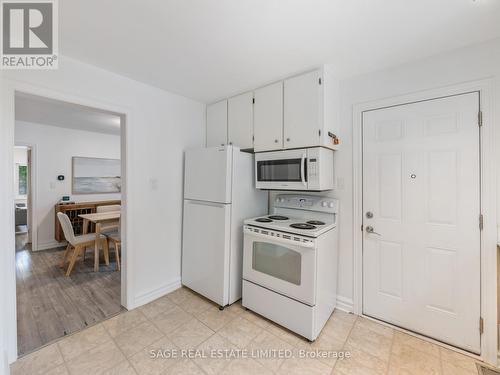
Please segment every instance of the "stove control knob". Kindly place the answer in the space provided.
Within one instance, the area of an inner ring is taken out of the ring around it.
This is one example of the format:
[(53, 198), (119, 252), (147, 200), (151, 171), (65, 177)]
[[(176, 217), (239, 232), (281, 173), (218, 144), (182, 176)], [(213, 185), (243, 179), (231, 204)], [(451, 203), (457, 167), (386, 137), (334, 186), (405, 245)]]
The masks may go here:
[(331, 208), (335, 207), (334, 206), (334, 203), (333, 202), (329, 202), (328, 206)]
[(322, 207), (327, 207), (328, 203), (325, 201), (324, 201), (321, 203)]

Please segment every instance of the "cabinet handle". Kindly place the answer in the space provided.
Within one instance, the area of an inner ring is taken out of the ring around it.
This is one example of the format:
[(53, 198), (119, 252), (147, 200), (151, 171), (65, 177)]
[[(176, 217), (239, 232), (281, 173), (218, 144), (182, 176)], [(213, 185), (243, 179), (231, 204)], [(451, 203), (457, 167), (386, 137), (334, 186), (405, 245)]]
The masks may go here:
[(278, 143), (278, 139), (275, 139), (274, 142), (277, 143)]
[(232, 142), (229, 142), (229, 145), (232, 145)]
[(289, 142), (290, 140), (290, 138), (287, 138), (286, 141)]

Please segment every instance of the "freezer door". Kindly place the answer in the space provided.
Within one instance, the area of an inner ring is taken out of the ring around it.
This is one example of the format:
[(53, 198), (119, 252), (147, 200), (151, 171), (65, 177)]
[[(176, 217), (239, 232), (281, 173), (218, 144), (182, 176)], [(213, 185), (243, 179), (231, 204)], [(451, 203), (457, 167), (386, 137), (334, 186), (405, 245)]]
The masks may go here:
[(231, 205), (199, 201), (184, 200), (183, 240), (182, 263), (182, 284), (222, 306), (228, 305), (229, 293), (229, 268)]
[(233, 148), (230, 146), (215, 147), (187, 150), (185, 153), (185, 175), (184, 198), (185, 199), (224, 203), (231, 203), (232, 171), (232, 162)]

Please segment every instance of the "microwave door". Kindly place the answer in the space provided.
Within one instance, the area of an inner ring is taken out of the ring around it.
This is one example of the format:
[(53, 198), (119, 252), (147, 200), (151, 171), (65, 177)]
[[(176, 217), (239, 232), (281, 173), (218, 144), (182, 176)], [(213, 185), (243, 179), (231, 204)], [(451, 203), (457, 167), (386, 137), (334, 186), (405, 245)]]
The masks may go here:
[(295, 189), (299, 190), (307, 187), (307, 156), (304, 154), (297, 157), (286, 159), (272, 159), (256, 160), (256, 176), (257, 188), (270, 189)]

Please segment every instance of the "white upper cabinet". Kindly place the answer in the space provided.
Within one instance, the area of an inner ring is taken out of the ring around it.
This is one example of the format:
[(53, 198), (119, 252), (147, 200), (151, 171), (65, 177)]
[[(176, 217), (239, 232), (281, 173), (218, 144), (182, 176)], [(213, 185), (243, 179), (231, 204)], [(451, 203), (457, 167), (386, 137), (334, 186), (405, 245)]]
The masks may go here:
[(285, 149), (302, 148), (320, 146), (333, 149), (338, 149), (339, 112), (340, 108), (339, 92), (339, 82), (335, 77), (333, 69), (330, 65), (324, 65), (319, 69), (290, 78), (228, 99), (211, 105), (207, 106), (207, 146), (211, 146), (229, 143), (244, 149), (252, 149), (256, 152)]
[(253, 91), (255, 100), (254, 107), (254, 152), (274, 150), (283, 148), (283, 82), (278, 82)]
[(320, 145), (320, 131), (322, 128), (322, 110), (323, 106), (322, 83), (322, 75), (320, 69), (312, 72), (291, 78), (284, 81), (284, 148), (296, 148), (314, 146)]
[(242, 149), (253, 149), (253, 144), (254, 127), (253, 124), (253, 92), (248, 92), (228, 99), (228, 143), (236, 146)]
[(228, 108), (228, 100), (223, 100), (213, 104), (207, 105), (206, 114), (206, 147), (212, 147), (227, 144), (228, 126), (228, 120), (227, 116)]

